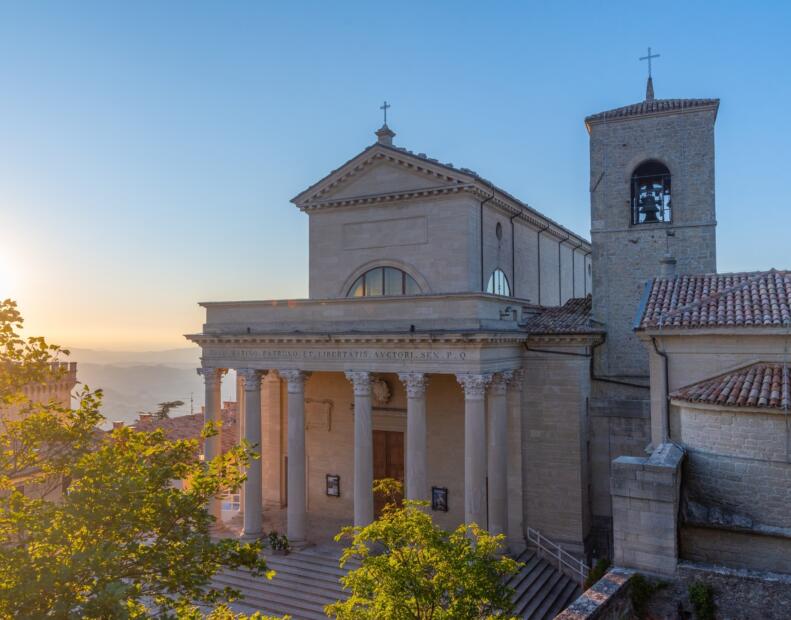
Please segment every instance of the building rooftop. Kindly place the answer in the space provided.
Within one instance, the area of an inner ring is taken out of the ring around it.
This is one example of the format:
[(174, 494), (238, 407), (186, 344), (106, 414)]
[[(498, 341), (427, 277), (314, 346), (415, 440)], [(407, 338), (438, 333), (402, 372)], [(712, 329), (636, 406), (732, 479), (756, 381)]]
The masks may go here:
[[(146, 432), (152, 432), (158, 429), (162, 429), (167, 439), (171, 441), (186, 440), (198, 440), (202, 447), (201, 432), (204, 426), (204, 413), (200, 413), (159, 419), (149, 415), (141, 415), (139, 419), (134, 425), (135, 430)], [(238, 442), (239, 436), (237, 408), (235, 403), (223, 403), (222, 412), (221, 448), (222, 454), (233, 448)]]
[(683, 388), (671, 394), (671, 398), (684, 401), (722, 406), (782, 409), (789, 409), (789, 370), (787, 365), (780, 363), (756, 363), (749, 366)]
[(773, 327), (791, 326), (791, 272), (773, 270), (768, 271), (724, 274), (680, 275), (672, 277), (658, 277), (648, 282), (635, 325), (636, 329), (661, 328)]
[(647, 99), (640, 102), (591, 115), (585, 118), (586, 125), (604, 121), (631, 117), (679, 112), (695, 109), (710, 107), (717, 111), (720, 99), (706, 99)]
[(592, 319), (592, 299), (590, 295), (583, 298), (571, 298), (562, 306), (545, 308), (536, 316), (528, 321), (524, 328), (530, 333), (535, 334), (593, 333), (600, 333), (604, 331), (603, 327)]

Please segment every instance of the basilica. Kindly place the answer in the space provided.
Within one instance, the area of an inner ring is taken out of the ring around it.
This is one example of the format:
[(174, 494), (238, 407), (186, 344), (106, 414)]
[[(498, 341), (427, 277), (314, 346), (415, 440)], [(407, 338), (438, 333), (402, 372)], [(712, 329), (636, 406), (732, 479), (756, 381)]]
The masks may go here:
[[(435, 521), (448, 528), (471, 521), (504, 536), (515, 553), (540, 535), (583, 562), (606, 556), (622, 566), (671, 575), (681, 559), (791, 573), (791, 458), (787, 353), (791, 328), (791, 272), (718, 274), (716, 269), (715, 130), (719, 99), (657, 99), (650, 77), (643, 101), (586, 117), (583, 122), (590, 139), (590, 237), (570, 230), (476, 172), (403, 148), (385, 122), (373, 143), (291, 200), (309, 220), (309, 296), (305, 299), (201, 302), (207, 315), (201, 332), (186, 336), (201, 347), (207, 422), (220, 419), (221, 385), (229, 369), (236, 372), (240, 419), (236, 433), (254, 444), (262, 457), (251, 462), (242, 496), (243, 537), (259, 538), (268, 515), (283, 513), (287, 535), (294, 544), (314, 544), (329, 530), (370, 523), (382, 508), (371, 486), (380, 477), (402, 479), (406, 498), (427, 501)], [(220, 436), (206, 440), (206, 459), (219, 453)], [(219, 498), (211, 509), (219, 519)]]

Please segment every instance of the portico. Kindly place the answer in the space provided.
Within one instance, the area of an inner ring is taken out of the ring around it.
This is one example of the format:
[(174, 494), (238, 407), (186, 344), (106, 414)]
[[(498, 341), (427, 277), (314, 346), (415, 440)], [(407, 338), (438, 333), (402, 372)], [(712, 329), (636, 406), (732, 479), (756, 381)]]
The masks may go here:
[[(281, 412), (262, 407), (262, 377), (276, 378), (287, 394), (282, 407), (287, 428), (284, 455), (286, 461), (285, 498), (288, 538), (296, 543), (312, 539), (306, 528), (308, 511), (327, 503), (328, 495), (320, 496), (325, 477), (345, 468), (343, 462), (352, 456), (351, 478), (341, 475), (340, 496), (330, 511), (356, 525), (366, 525), (374, 519), (374, 430), (383, 429), (403, 433), (405, 497), (431, 502), (431, 487), (439, 487), (449, 494), (447, 513), (441, 510), (436, 517), (454, 526), (462, 522), (475, 522), (499, 534), (508, 532), (508, 514), (521, 514), (521, 506), (508, 505), (508, 463), (521, 460), (508, 452), (520, 449), (520, 443), (509, 443), (509, 420), (505, 395), (521, 403), (521, 382), (512, 380), (519, 368), (524, 337), (521, 333), (434, 334), (416, 331), (405, 334), (335, 334), (331, 337), (260, 334), (205, 334), (191, 337), (203, 346), (202, 369), (207, 392), (206, 420), (214, 420), (224, 369), (235, 369), (244, 386), (244, 438), (256, 447), (277, 445), (279, 441), (261, 434), (262, 427), (277, 433), (278, 425), (264, 423), (264, 417), (281, 417)], [(273, 464), (275, 454), (263, 454), (250, 462), (243, 493), (244, 537), (262, 536), (262, 496), (273, 496), (273, 489), (263, 489), (263, 468)], [(448, 450), (461, 459), (462, 468), (432, 467), (430, 452)], [(335, 469), (317, 470), (331, 444), (337, 445)], [(439, 445), (454, 438), (441, 429), (456, 426), (457, 445)], [(338, 398), (329, 398), (344, 391), (348, 407), (336, 406)], [(392, 393), (387, 397), (377, 393), (376, 386)], [(456, 404), (448, 403), (448, 392), (454, 393)], [(351, 456), (342, 448), (351, 443)], [(521, 472), (510, 472), (510, 477), (520, 477)], [(333, 406), (318, 406), (331, 400)]]

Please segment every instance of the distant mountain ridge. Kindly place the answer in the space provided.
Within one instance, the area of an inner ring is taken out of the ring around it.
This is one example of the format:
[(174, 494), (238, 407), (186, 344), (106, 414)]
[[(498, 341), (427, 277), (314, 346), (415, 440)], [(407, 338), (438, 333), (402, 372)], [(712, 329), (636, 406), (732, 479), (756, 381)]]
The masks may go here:
[(68, 359), (81, 363), (106, 364), (122, 365), (139, 364), (190, 365), (194, 367), (199, 366), (200, 347), (189, 347), (163, 350), (159, 351), (116, 351), (80, 348), (71, 348), (67, 347), (71, 354)]
[[(195, 370), (200, 366), (200, 347), (190, 347), (157, 351), (112, 351), (76, 348), (69, 349), (71, 353), (68, 359), (77, 362), (77, 377), (79, 382), (93, 389), (102, 389), (104, 393), (102, 411), (107, 421), (106, 426), (117, 420), (129, 424), (136, 420), (140, 411), (153, 411), (160, 402), (182, 400), (185, 405), (173, 411), (172, 416), (190, 414), (190, 401), (195, 412), (199, 411), (204, 402), (204, 383)], [(232, 374), (223, 381), (223, 400), (235, 400), (235, 381)]]

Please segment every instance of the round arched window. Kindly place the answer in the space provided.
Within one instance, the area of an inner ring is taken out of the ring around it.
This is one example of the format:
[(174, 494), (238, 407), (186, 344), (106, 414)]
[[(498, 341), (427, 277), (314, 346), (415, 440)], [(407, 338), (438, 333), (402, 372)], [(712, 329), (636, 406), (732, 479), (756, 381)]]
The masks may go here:
[(347, 297), (415, 295), (422, 292), (414, 278), (402, 270), (391, 267), (377, 267), (366, 272), (354, 281), (348, 292)]
[(632, 175), (631, 203), (632, 207), (632, 225), (640, 224), (668, 222), (672, 221), (671, 196), (671, 176), (667, 167), (659, 161), (650, 160), (643, 163), (635, 169)]
[(504, 272), (499, 268), (494, 270), (489, 279), (487, 286), (487, 293), (506, 296), (511, 296), (511, 291), (510, 286), (507, 278)]

